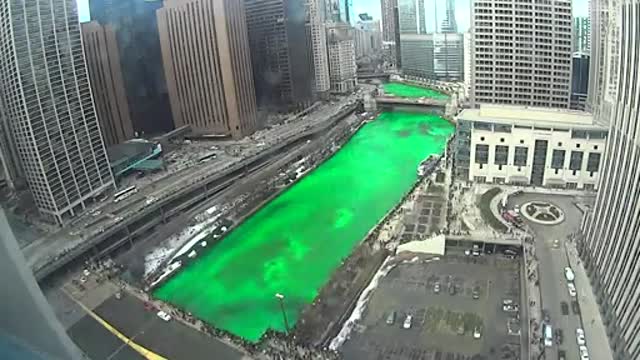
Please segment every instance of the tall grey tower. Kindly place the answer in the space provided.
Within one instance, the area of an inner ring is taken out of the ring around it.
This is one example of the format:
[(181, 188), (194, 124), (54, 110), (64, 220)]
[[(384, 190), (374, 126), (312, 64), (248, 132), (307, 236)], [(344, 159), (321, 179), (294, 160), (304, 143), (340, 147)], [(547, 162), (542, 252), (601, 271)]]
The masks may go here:
[(571, 1), (553, 0), (522, 5), (522, 1), (480, 0), (473, 0), (472, 24), (474, 49), (472, 66), (475, 70), (473, 81), (471, 97), (473, 104), (492, 103), (562, 108), (568, 108), (570, 104), (570, 90), (572, 51), (572, 12)]
[(390, 64), (393, 67), (400, 68), (400, 46), (398, 12), (398, 5), (397, 0), (381, 0), (382, 35), (383, 47), (383, 54), (386, 62)]
[(441, 28), (441, 33), (457, 33), (458, 29), (456, 20), (455, 15), (455, 0), (446, 0), (446, 11), (445, 18), (442, 23)]
[(640, 24), (640, 0), (592, 1), (592, 9), (597, 16), (592, 31), (595, 35), (591, 45), (596, 54), (604, 54), (602, 72), (605, 76), (598, 76), (598, 82), (603, 81), (603, 85), (590, 88), (590, 98), (596, 99), (594, 113), (603, 123), (609, 123), (609, 136), (605, 153), (603, 175), (593, 211), (584, 219), (582, 230), (585, 238), (579, 242), (579, 251), (591, 280), (607, 331), (614, 359), (627, 360), (640, 359), (640, 344), (639, 340), (640, 326), (640, 289), (638, 285), (640, 278), (640, 124), (638, 113), (640, 109), (640, 60), (639, 34)]
[(45, 219), (53, 223), (64, 224), (90, 201), (108, 189), (115, 187), (97, 117), (89, 82), (75, 0), (24, 1), (16, 0), (7, 0), (0, 3), (0, 19), (4, 25), (0, 31), (0, 42), (3, 46), (0, 52), (0, 92), (4, 129), (8, 129), (12, 140), (11, 147), (15, 149), (19, 165), (25, 177), (39, 211)]

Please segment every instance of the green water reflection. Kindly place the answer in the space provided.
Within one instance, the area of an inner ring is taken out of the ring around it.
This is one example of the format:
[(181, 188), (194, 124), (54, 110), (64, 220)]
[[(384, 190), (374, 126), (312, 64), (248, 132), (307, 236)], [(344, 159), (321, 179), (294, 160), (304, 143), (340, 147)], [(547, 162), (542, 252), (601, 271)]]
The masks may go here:
[(446, 94), (435, 90), (417, 86), (409, 85), (401, 83), (385, 83), (383, 87), (385, 94), (395, 96), (409, 98), (419, 98), (423, 97), (431, 99), (440, 100), (446, 100), (450, 97)]

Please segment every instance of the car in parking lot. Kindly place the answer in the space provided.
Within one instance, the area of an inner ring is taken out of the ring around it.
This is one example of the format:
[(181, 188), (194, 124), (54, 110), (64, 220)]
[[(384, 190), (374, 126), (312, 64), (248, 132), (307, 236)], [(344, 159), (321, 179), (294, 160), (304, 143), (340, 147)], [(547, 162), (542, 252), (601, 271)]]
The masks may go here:
[(555, 332), (556, 344), (561, 345), (563, 342), (563, 333), (562, 329), (556, 329)]
[(480, 298), (480, 288), (479, 286), (475, 286), (472, 291), (472, 298), (477, 300), (478, 299)]
[(570, 282), (567, 285), (568, 291), (570, 296), (572, 297), (576, 297), (577, 295), (576, 287), (575, 287), (574, 283)]
[(577, 328), (576, 331), (576, 336), (577, 344), (580, 346), (586, 345), (586, 342), (584, 330), (581, 328)]
[(514, 304), (510, 304), (512, 305), (503, 305), (502, 309), (506, 312), (518, 312), (519, 310), (519, 309), (518, 305)]
[(434, 283), (433, 292), (436, 294), (440, 293), (441, 288), (440, 283), (441, 282), (437, 281)]
[(448, 290), (450, 295), (452, 295), (452, 296), (456, 294), (456, 287), (454, 283), (452, 282), (450, 282), (448, 286)]
[(569, 313), (569, 306), (567, 302), (563, 301), (561, 303), (561, 311), (562, 315), (568, 315)]
[(395, 311), (391, 311), (388, 315), (386, 319), (386, 324), (389, 325), (393, 325), (395, 321), (396, 313)]
[(160, 310), (162, 311), (158, 311), (157, 316), (164, 321), (167, 322), (171, 320), (171, 316), (164, 311)]
[(558, 353), (558, 360), (566, 360), (566, 352), (563, 350), (559, 350)]
[(412, 324), (412, 315), (407, 315), (403, 324), (403, 328), (406, 329), (410, 329)]
[(480, 339), (482, 334), (481, 335), (481, 331), (480, 327), (475, 327), (473, 335), (474, 339)]
[(575, 279), (575, 275), (571, 268), (569, 267), (565, 267), (564, 271), (566, 280), (570, 282), (573, 282)]

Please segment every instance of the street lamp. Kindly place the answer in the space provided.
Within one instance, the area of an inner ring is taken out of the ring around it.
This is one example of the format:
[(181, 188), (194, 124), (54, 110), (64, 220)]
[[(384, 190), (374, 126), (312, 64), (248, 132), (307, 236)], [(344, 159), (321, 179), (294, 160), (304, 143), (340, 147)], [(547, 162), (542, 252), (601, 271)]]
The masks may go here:
[(279, 301), (285, 327), (285, 329), (288, 336), (289, 333), (289, 327), (284, 306), (284, 295), (280, 294), (281, 293), (276, 293), (275, 296)]

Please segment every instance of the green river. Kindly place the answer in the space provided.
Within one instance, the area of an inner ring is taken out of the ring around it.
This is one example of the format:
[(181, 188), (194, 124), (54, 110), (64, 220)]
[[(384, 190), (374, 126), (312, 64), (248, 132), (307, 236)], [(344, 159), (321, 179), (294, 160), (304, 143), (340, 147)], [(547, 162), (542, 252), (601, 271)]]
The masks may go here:
[(290, 325), (295, 324), (303, 307), (311, 303), (333, 272), (383, 216), (395, 205), (410, 188), (417, 178), (416, 169), (420, 162), (431, 154), (443, 154), (447, 139), (454, 131), (453, 125), (436, 115), (400, 112), (386, 112), (360, 129), (342, 149), (312, 172), (256, 212), (225, 237), (220, 243), (201, 254), (197, 260), (183, 269), (154, 292), (155, 297), (178, 306), (219, 328), (227, 330), (250, 341), (257, 341), (268, 328), (285, 331), (276, 292), (285, 295), (285, 309)]

